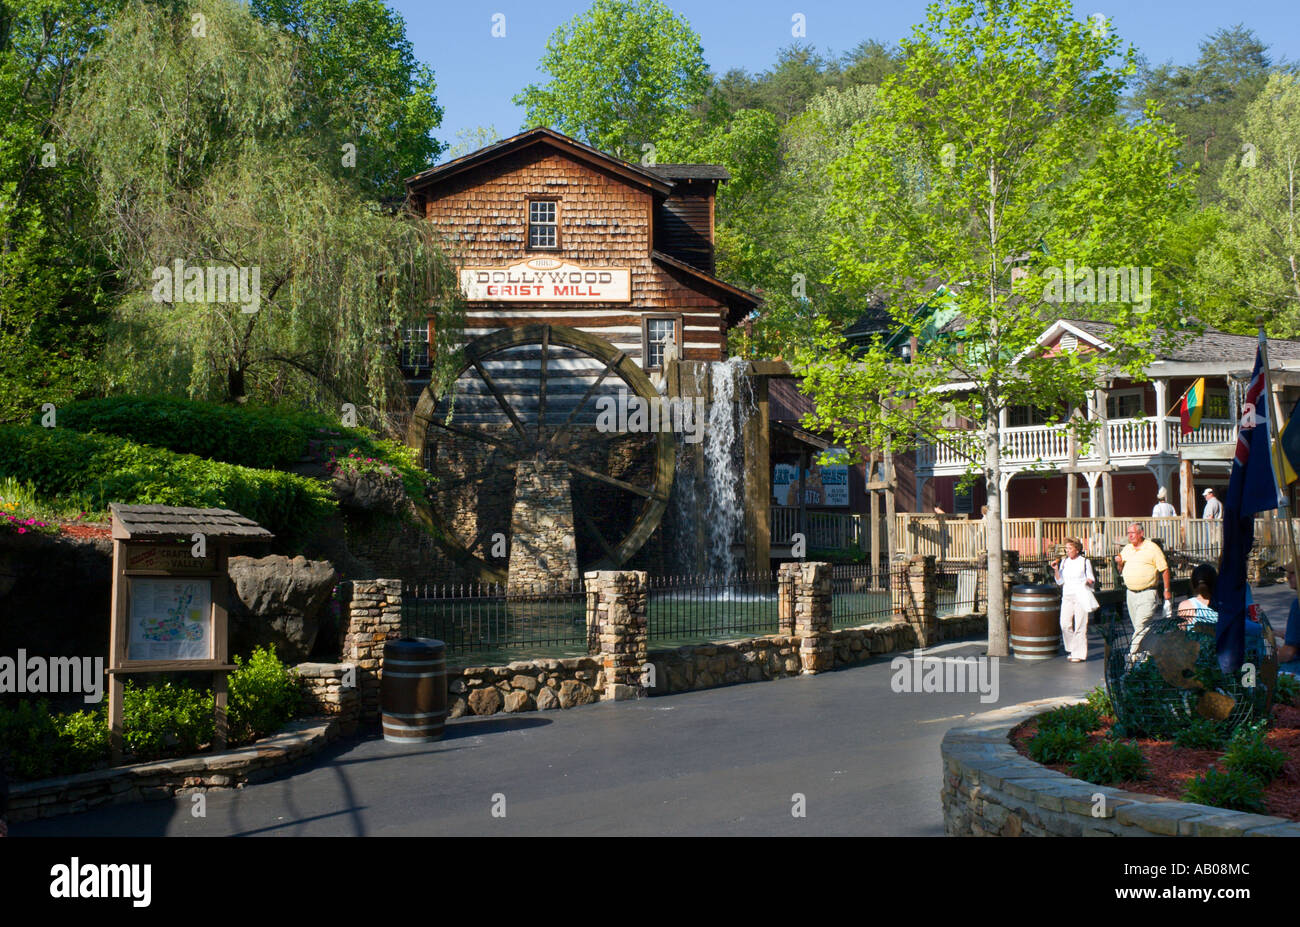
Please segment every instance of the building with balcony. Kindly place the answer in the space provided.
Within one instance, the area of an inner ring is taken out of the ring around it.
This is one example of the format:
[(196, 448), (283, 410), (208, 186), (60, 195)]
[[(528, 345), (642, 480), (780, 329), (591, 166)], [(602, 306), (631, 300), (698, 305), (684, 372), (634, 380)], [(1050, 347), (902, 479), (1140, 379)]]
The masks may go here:
[[(1161, 486), (1180, 515), (1201, 515), (1204, 488), (1213, 488), (1221, 498), (1230, 474), (1240, 399), (1254, 362), (1257, 338), (1207, 330), (1203, 335), (1174, 346), (1158, 347), (1142, 381), (1117, 377), (1092, 388), (1086, 408), (1048, 410), (1016, 405), (1002, 412), (1000, 429), (1002, 460), (1001, 502), (1004, 516), (1012, 518), (1097, 516), (1149, 517)], [(983, 463), (982, 435), (962, 426), (944, 433), (943, 442), (919, 446), (915, 456), (914, 511), (930, 512), (937, 506), (947, 512), (978, 517), (986, 499), (982, 479), (964, 493), (958, 483), (973, 459)], [(1285, 421), (1300, 393), (1300, 341), (1269, 339), (1269, 348), (1275, 412)], [(1106, 338), (1113, 326), (1092, 321), (1058, 320), (1038, 340), (1051, 353), (1110, 351)], [(1205, 410), (1198, 430), (1182, 435), (1177, 405), (1183, 393), (1201, 376), (1206, 384)], [(1063, 421), (1075, 414), (1096, 421), (1091, 439), (1087, 443), (1073, 439)]]

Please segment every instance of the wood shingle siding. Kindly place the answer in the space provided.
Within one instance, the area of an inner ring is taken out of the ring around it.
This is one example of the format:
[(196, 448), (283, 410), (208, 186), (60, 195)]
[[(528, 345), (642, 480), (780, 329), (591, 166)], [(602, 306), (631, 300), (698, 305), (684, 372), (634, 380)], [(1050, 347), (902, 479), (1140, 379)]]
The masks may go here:
[[(627, 268), (630, 279), (630, 300), (618, 301), (471, 300), (465, 308), (465, 334), (468, 340), (505, 328), (544, 323), (568, 326), (602, 337), (640, 363), (643, 355), (643, 317), (649, 313), (671, 313), (681, 317), (682, 342), (678, 354), (687, 359), (712, 361), (726, 358), (726, 331), (757, 305), (757, 297), (713, 278), (713, 190), (725, 171), (706, 165), (675, 166), (686, 176), (676, 180), (607, 156), (552, 131), (537, 128), (407, 180), (412, 205), (432, 223), (462, 268), (502, 268), (543, 257), (591, 268)], [(529, 201), (550, 200), (557, 204), (558, 248), (529, 248)]]

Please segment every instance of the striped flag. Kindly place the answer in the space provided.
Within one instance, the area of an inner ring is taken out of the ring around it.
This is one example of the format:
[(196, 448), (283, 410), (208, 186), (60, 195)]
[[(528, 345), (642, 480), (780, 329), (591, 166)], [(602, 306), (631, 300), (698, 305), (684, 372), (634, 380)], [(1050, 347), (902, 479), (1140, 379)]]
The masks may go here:
[(1261, 354), (1258, 349), (1252, 375), (1241, 410), (1237, 443), (1228, 489), (1223, 502), (1223, 546), (1214, 604), (1217, 611), (1216, 644), (1219, 663), (1225, 674), (1234, 675), (1240, 670), (1244, 657), (1245, 622), (1248, 604), (1247, 562), (1254, 540), (1254, 517), (1257, 512), (1278, 508), (1278, 493), (1273, 471), (1268, 430), (1269, 401), (1266, 391), (1266, 375)]
[(1184, 395), (1180, 403), (1180, 424), (1181, 434), (1185, 436), (1199, 428), (1204, 409), (1205, 391), (1205, 377), (1198, 379)]

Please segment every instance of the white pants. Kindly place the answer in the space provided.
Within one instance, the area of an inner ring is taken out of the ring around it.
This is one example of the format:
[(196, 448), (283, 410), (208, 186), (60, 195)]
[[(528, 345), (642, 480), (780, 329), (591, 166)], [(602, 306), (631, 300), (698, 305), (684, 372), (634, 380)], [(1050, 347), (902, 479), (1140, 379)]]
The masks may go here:
[(1063, 642), (1068, 657), (1086, 661), (1088, 654), (1087, 631), (1089, 614), (1083, 601), (1072, 595), (1063, 595), (1060, 616), (1060, 625), (1062, 630)]

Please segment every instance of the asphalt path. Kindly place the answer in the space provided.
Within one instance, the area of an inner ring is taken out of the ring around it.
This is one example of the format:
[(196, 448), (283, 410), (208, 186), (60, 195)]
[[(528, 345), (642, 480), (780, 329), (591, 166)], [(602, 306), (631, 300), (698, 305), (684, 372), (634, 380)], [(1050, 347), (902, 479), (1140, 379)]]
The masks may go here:
[[(102, 808), (82, 814), (11, 826), (13, 836), (71, 836), (729, 835), (942, 835), (940, 741), (957, 720), (992, 708), (1045, 697), (1081, 694), (1101, 682), (1101, 641), (1093, 634), (1089, 662), (1000, 660), (996, 701), (984, 702), (979, 692), (896, 692), (894, 655), (837, 672), (558, 711), (460, 719), (448, 724), (444, 740), (425, 746), (397, 746), (373, 737), (336, 744), (284, 777), (236, 790), (208, 791), (202, 818), (191, 796)], [(1290, 591), (1281, 585), (1255, 590), (1280, 636), (1284, 630)], [(939, 657), (983, 656), (983, 642), (958, 642), (925, 651)]]

